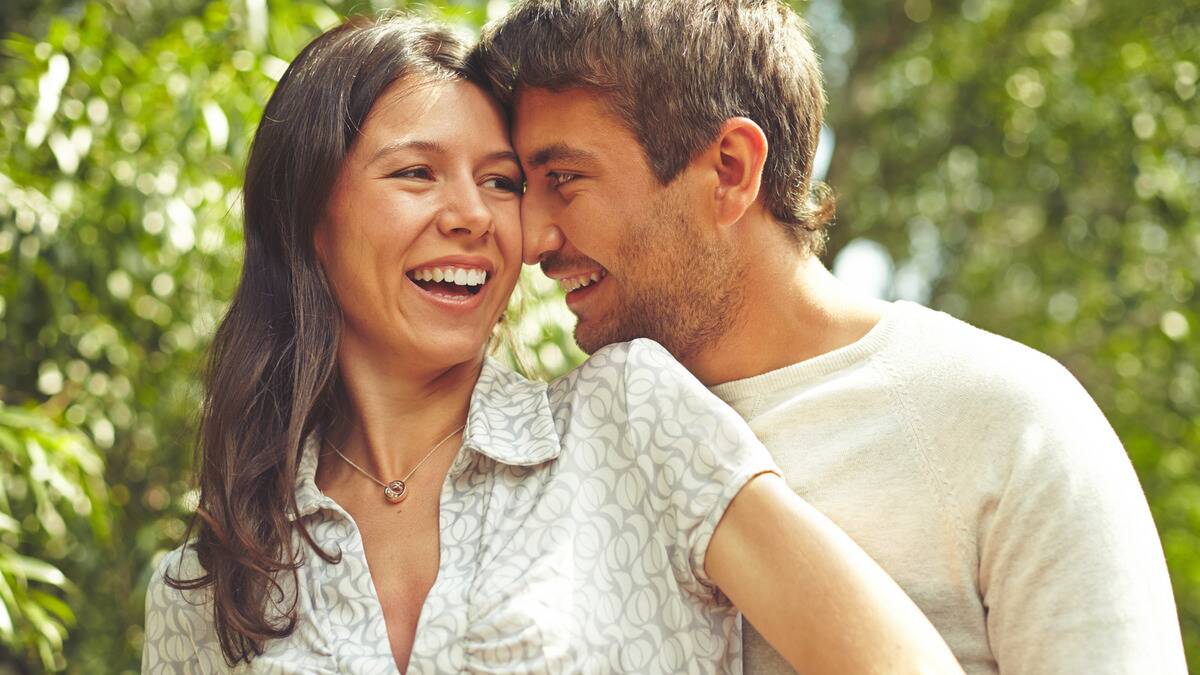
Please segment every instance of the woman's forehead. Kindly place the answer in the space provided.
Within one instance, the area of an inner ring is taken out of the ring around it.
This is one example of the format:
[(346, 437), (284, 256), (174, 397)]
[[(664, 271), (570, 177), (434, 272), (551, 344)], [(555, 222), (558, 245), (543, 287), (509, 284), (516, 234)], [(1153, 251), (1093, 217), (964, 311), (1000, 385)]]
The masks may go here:
[(379, 153), (405, 144), (428, 150), (440, 148), (490, 151), (494, 148), (478, 146), (482, 142), (491, 145), (509, 146), (507, 124), (498, 104), (478, 86), (464, 79), (430, 78), (403, 78), (391, 86), (379, 97), (365, 120), (358, 144), (368, 160)]

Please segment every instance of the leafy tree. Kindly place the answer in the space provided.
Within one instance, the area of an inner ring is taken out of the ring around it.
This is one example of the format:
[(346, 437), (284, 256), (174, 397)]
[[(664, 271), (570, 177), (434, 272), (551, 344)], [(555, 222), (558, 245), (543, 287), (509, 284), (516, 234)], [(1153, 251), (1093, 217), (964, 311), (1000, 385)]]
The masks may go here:
[[(240, 266), (239, 188), (248, 142), (276, 79), (305, 42), (346, 13), (377, 8), (364, 0), (171, 0), (98, 0), (33, 4), (20, 0), (0, 8), (0, 31), (11, 32), (0, 55), (0, 403), (0, 570), (0, 671), (121, 672), (139, 664), (144, 586), (157, 554), (178, 544), (193, 496), (190, 469), (201, 358)], [(1198, 20), (1195, 3), (1002, 0), (814, 0), (806, 6), (830, 76), (830, 125), (839, 139), (828, 179), (841, 195), (841, 222), (833, 231), (830, 260), (870, 239), (889, 264), (885, 294), (916, 298), (1057, 356), (1090, 388), (1126, 443), (1149, 496), (1166, 545), (1190, 652), (1200, 656), (1200, 489), (1191, 483), (1200, 446), (1200, 382), (1194, 286), (1200, 275), (1200, 226), (1192, 194), (1200, 179), (1200, 119), (1196, 111)], [(509, 358), (544, 376), (559, 373), (580, 360), (557, 288), (531, 273), (511, 311)], [(436, 11), (470, 32), (505, 2), (447, 3)]]
[(62, 644), (76, 616), (62, 595), (74, 591), (73, 585), (52, 562), (21, 553), (28, 548), (51, 560), (62, 559), (81, 537), (68, 529), (87, 530), (86, 542), (103, 548), (109, 543), (107, 489), (103, 482), (101, 458), (85, 437), (56, 427), (46, 419), (48, 414), (8, 408), (0, 404), (0, 601), (0, 645), (12, 653), (36, 655), (36, 661), (47, 670), (62, 666)]

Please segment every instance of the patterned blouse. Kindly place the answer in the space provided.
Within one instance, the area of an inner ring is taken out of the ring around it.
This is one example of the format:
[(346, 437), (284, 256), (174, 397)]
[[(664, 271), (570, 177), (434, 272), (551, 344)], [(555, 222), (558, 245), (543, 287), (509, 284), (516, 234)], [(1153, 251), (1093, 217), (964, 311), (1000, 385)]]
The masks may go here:
[[(603, 348), (578, 369), (550, 384), (529, 381), (488, 359), (471, 398), (463, 445), (449, 471), (441, 494), (440, 568), (420, 613), (408, 674), (444, 673), (741, 673), (741, 640), (739, 615), (706, 575), (703, 564), (711, 535), (731, 500), (753, 476), (779, 470), (744, 423), (654, 341), (638, 340)], [(352, 518), (314, 484), (319, 444), (314, 438), (305, 445), (298, 473), (297, 505), (317, 543), (344, 556), (334, 565), (307, 551), (298, 575), (298, 624), (288, 638), (267, 642), (264, 653), (234, 673), (395, 674), (397, 670), (358, 531)], [(176, 591), (162, 583), (165, 570), (191, 579), (199, 569), (194, 553), (181, 547), (167, 555), (152, 578), (147, 592), (143, 673), (229, 673), (216, 637), (206, 591)]]

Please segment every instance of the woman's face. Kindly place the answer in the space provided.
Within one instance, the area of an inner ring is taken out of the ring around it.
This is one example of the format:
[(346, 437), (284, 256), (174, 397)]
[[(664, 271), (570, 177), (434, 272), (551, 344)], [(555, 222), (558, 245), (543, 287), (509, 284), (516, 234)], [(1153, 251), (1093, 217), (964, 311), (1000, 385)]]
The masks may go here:
[(386, 91), (374, 105), (339, 174), (325, 214), (314, 235), (317, 252), (344, 315), (342, 350), (354, 350), (382, 368), (394, 366), (410, 370), (448, 367), (477, 359), (508, 300), (520, 271), (521, 234), (519, 217), (521, 170), (510, 145), (507, 125), (495, 101), (469, 82), (404, 78)]

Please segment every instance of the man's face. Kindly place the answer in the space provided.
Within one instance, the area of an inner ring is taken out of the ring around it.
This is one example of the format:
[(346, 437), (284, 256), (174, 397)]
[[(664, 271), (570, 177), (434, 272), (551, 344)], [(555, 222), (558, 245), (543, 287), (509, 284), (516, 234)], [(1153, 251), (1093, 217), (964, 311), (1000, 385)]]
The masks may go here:
[(522, 205), (525, 263), (540, 263), (544, 273), (564, 286), (568, 307), (577, 315), (576, 342), (589, 353), (608, 344), (646, 336), (659, 342), (681, 360), (695, 354), (728, 329), (741, 296), (732, 256), (702, 221), (701, 192), (690, 168), (664, 187), (654, 175), (634, 134), (611, 113), (600, 96), (579, 88), (556, 92), (540, 89), (522, 89), (514, 110), (513, 142), (526, 173), (527, 189)]

